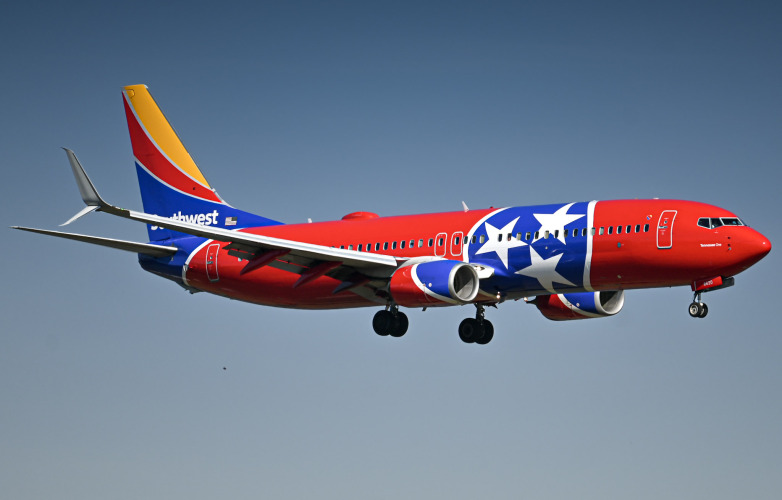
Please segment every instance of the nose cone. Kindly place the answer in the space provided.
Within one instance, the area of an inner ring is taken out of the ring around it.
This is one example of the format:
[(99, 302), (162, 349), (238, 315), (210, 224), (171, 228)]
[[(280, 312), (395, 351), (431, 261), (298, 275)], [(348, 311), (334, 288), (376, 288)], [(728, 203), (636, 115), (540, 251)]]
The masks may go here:
[(764, 235), (757, 231), (751, 229), (742, 240), (740, 244), (740, 252), (744, 258), (745, 268), (749, 267), (762, 259), (770, 252), (772, 246), (769, 240)]
[(770, 252), (771, 248), (771, 244), (769, 240), (763, 235), (759, 232), (755, 231), (753, 242), (755, 252), (759, 260), (766, 256)]

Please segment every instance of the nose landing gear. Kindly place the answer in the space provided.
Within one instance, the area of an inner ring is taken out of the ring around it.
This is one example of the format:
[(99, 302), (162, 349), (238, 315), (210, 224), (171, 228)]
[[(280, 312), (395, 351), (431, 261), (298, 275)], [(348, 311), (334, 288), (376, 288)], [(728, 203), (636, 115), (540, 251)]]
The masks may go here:
[(698, 318), (704, 318), (708, 313), (708, 306), (701, 301), (701, 296), (700, 292), (696, 292), (693, 301), (689, 306), (688, 311), (691, 317)]
[(484, 318), (484, 306), (480, 304), (476, 304), (476, 318), (467, 318), (463, 320), (459, 326), (459, 336), (462, 341), (466, 343), (475, 343), (480, 345), (484, 345), (490, 342), (493, 338), (494, 330), (492, 323)]
[(708, 306), (701, 301), (701, 293), (709, 292), (733, 286), (736, 280), (732, 277), (723, 278), (719, 276), (711, 279), (692, 282), (692, 289), (694, 292), (693, 302), (689, 305), (688, 310), (691, 317), (698, 318), (704, 318), (708, 313)]

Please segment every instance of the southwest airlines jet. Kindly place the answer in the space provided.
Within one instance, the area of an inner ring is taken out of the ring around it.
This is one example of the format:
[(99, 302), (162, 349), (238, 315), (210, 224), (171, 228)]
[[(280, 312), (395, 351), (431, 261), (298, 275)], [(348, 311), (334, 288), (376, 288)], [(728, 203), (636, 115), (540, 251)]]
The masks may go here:
[(422, 308), (473, 304), (476, 314), (463, 320), (457, 330), (463, 342), (485, 344), (494, 336), (493, 324), (484, 317), (485, 307), (521, 299), (534, 305), (547, 319), (562, 320), (607, 317), (621, 311), (625, 289), (690, 286), (694, 295), (688, 314), (701, 319), (709, 312), (701, 293), (734, 285), (734, 276), (761, 260), (772, 249), (769, 240), (728, 210), (698, 202), (660, 199), (580, 202), (474, 210), (429, 214), (383, 217), (367, 212), (353, 212), (336, 221), (288, 225), (229, 206), (210, 186), (144, 85), (125, 86), (123, 98), (144, 210), (140, 212), (112, 206), (101, 197), (72, 151), (65, 150), (86, 207), (65, 224), (95, 210), (147, 224), (149, 243), (143, 243), (23, 227), (19, 229), (135, 252), (143, 269), (173, 281), (190, 292), (206, 292), (261, 305), (307, 309), (377, 307), (372, 326), (378, 335), (400, 337), (408, 330), (408, 317), (399, 308)]

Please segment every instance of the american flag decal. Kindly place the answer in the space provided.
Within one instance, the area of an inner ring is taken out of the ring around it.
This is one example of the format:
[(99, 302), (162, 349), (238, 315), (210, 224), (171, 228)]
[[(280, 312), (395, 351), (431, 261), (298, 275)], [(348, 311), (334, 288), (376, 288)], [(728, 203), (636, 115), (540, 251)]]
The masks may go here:
[(233, 217), (226, 217), (225, 222), (225, 226), (233, 226), (237, 225), (237, 217), (235, 216), (231, 216)]

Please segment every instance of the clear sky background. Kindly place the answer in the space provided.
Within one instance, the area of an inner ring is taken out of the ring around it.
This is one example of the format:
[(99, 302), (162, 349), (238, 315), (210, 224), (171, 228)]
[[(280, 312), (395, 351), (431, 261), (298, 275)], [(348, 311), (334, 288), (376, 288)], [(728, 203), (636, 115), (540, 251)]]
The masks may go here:
[[(737, 278), (735, 287), (704, 296), (711, 309), (705, 321), (688, 317), (689, 288), (629, 291), (623, 312), (610, 319), (549, 323), (532, 306), (510, 302), (488, 312), (497, 333), (489, 346), (464, 345), (455, 328), (473, 307), (408, 312), (411, 328), (403, 339), (380, 338), (370, 329), (374, 309), (315, 312), (265, 308), (185, 291), (140, 269), (133, 254), (4, 229), (0, 349), (0, 497), (19, 499), (126, 499), (303, 498), (778, 499), (782, 488), (782, 343), (779, 324), (780, 249)], [(213, 186), (234, 206), (287, 222), (330, 220), (360, 209), (386, 215), (459, 210), (463, 199), (471, 208), (621, 198), (680, 197), (728, 207), (780, 246), (779, 204), (782, 154), (782, 9), (777, 2), (77, 2), (31, 2), (6, 4), (0, 17), (1, 224), (54, 228), (83, 207), (61, 146), (74, 149), (103, 196), (116, 205), (141, 209), (120, 91), (123, 85), (146, 83)], [(72, 231), (143, 241), (144, 226), (94, 213), (69, 227)]]

